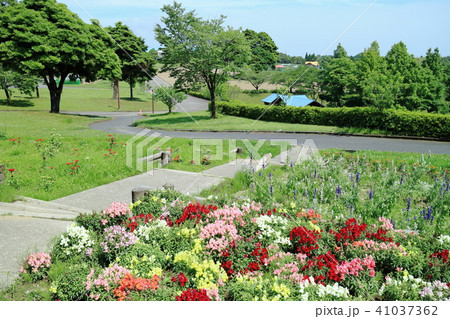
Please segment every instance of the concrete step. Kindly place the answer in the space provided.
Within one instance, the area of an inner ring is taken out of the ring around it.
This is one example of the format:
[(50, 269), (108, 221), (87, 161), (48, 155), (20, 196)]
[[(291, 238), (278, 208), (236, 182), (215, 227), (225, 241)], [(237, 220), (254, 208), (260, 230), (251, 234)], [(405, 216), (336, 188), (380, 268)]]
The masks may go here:
[(33, 217), (53, 219), (57, 219), (72, 220), (80, 214), (76, 212), (59, 209), (44, 207), (40, 207), (30, 204), (19, 201), (12, 203), (0, 203), (0, 215), (9, 215), (20, 216)]
[(37, 207), (52, 209), (60, 210), (77, 213), (77, 214), (86, 213), (87, 211), (88, 210), (84, 209), (67, 205), (59, 203), (45, 201), (31, 198), (27, 197), (19, 196), (19, 197), (21, 201), (34, 206)]

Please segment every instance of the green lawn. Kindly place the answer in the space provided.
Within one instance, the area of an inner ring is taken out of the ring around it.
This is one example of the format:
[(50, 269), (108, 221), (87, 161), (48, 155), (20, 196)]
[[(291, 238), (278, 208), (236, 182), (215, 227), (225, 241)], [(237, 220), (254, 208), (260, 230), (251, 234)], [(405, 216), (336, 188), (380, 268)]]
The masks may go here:
[[(61, 99), (61, 111), (101, 111), (108, 112), (118, 111), (118, 105), (117, 100), (112, 100), (112, 89), (109, 81), (96, 81), (98, 82), (75, 85), (65, 85)], [(40, 98), (32, 97), (22, 94), (18, 90), (14, 90), (12, 96), (12, 105), (7, 105), (6, 97), (3, 91), (0, 92), (0, 110), (50, 110), (50, 102), (48, 88), (39, 89), (40, 94)], [(130, 101), (130, 97), (129, 85), (124, 82), (120, 82), (121, 102), (121, 111), (152, 111), (151, 94), (145, 93), (142, 86), (136, 86), (134, 90), (134, 99)], [(155, 111), (167, 111), (167, 106), (159, 102), (155, 101)]]
[(248, 104), (263, 104), (262, 100), (269, 96), (272, 93), (257, 93), (253, 94), (239, 93), (235, 99), (241, 102)]
[[(126, 143), (131, 136), (125, 135), (111, 135), (88, 128), (89, 124), (96, 120), (88, 117), (58, 114), (52, 114), (42, 111), (23, 111), (21, 112), (0, 112), (0, 163), (6, 166), (6, 182), (0, 185), (0, 201), (13, 201), (16, 195), (20, 195), (45, 200), (52, 200), (101, 185), (141, 173), (137, 169), (126, 166)], [(212, 146), (208, 147), (201, 147), (199, 156), (193, 157), (193, 141), (188, 139), (174, 138), (162, 145), (162, 149), (170, 148), (174, 159), (178, 157), (178, 161), (174, 161), (165, 168), (197, 172), (205, 170), (228, 162), (230, 144), (223, 142), (223, 150), (218, 159), (212, 161), (207, 165), (201, 165), (201, 158), (212, 159), (220, 149)], [(276, 156), (280, 151), (279, 147), (269, 145), (268, 141), (261, 149), (260, 153), (264, 154), (269, 152)], [(246, 157), (250, 155), (248, 150), (244, 149), (244, 153), (240, 157)], [(136, 159), (136, 154), (132, 153), (134, 164)], [(144, 171), (151, 168), (144, 165)], [(236, 146), (244, 146), (239, 141)], [(200, 158), (194, 162), (190, 162), (195, 158)], [(15, 170), (9, 173), (9, 169)]]
[(192, 112), (188, 115), (184, 113), (160, 114), (148, 115), (148, 118), (134, 124), (138, 126), (153, 129), (176, 130), (182, 129), (185, 130), (204, 130), (225, 131), (229, 130), (248, 131), (279, 131), (302, 132), (316, 132), (339, 133), (377, 134), (382, 134), (389, 135), (385, 132), (377, 130), (350, 128), (343, 128), (328, 126), (309, 125), (284, 123), (264, 121), (257, 121), (250, 119), (225, 115), (219, 114), (217, 119), (211, 120), (209, 112), (205, 111), (199, 112)]

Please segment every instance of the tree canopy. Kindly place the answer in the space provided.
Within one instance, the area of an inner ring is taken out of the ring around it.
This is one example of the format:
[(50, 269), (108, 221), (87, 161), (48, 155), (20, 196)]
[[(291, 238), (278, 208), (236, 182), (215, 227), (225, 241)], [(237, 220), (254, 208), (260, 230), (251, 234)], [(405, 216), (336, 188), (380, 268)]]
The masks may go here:
[(257, 72), (265, 71), (274, 68), (278, 58), (278, 49), (271, 37), (265, 32), (260, 32), (258, 33), (249, 29), (244, 30), (244, 34), (249, 44), (251, 51), (251, 55), (249, 63), (250, 67)]
[(0, 14), (0, 62), (4, 67), (23, 73), (36, 75), (42, 78), (49, 89), (51, 102), (51, 112), (56, 113), (60, 112), (60, 100), (65, 79), (69, 76), (83, 78), (89, 81), (95, 80), (99, 77), (109, 77), (113, 74), (120, 74), (119, 60), (113, 49), (112, 42), (96, 20), (89, 24), (84, 23), (78, 16), (67, 9), (66, 5), (58, 3), (54, 0), (25, 0), (16, 5), (6, 6)]
[[(114, 27), (110, 27), (104, 28), (114, 40), (114, 44), (115, 52), (119, 58), (121, 63), (122, 80), (128, 83), (130, 87), (130, 98), (133, 99), (133, 89), (137, 83), (143, 82), (150, 79), (154, 75), (156, 74), (155, 63), (156, 63), (154, 55), (147, 51), (148, 49), (143, 38), (136, 36), (129, 27), (125, 25), (121, 22), (117, 22)], [(116, 85), (119, 79), (115, 79), (114, 78)]]
[(160, 87), (156, 89), (154, 93), (155, 95), (156, 100), (157, 100), (163, 103), (167, 106), (168, 106), (169, 113), (171, 113), (173, 108), (176, 104), (181, 102), (187, 98), (186, 94), (182, 92), (178, 91), (173, 87), (171, 86), (167, 86), (169, 87)]
[(177, 79), (174, 85), (178, 88), (188, 87), (197, 83), (203, 83), (208, 88), (211, 99), (210, 105), (212, 119), (216, 117), (216, 109), (215, 104), (217, 87), (226, 81), (233, 65), (237, 64), (241, 65), (247, 62), (250, 54), (250, 48), (243, 33), (230, 27), (223, 27), (224, 17), (209, 20), (205, 20), (196, 16), (195, 11), (186, 11), (179, 3), (175, 2), (171, 5), (166, 5), (161, 9), (165, 15), (161, 19), (162, 24), (157, 24), (155, 31), (157, 41), (162, 44), (163, 57), (161, 61), (163, 64), (162, 71), (169, 71), (171, 76)]

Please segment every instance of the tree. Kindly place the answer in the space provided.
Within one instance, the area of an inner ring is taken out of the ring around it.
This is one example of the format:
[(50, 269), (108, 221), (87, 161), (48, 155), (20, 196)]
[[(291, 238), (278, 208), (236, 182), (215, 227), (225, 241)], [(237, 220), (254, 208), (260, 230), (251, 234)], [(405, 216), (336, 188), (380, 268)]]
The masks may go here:
[(287, 70), (271, 72), (270, 79), (269, 83), (274, 84), (276, 84), (284, 86), (289, 92), (289, 93), (293, 93), (295, 87), (291, 85), (295, 82), (297, 78), (298, 78), (295, 69), (285, 69)]
[(175, 87), (180, 88), (204, 82), (209, 91), (211, 99), (210, 103), (211, 117), (216, 118), (216, 88), (227, 80), (229, 72), (234, 64), (243, 64), (247, 62), (250, 50), (244, 35), (240, 30), (235, 30), (229, 27), (226, 29), (222, 26), (224, 21), (223, 15), (219, 19), (205, 20), (196, 16), (194, 11), (188, 12), (174, 1), (173, 5), (166, 5), (161, 9), (166, 16), (160, 18), (163, 25), (157, 24), (155, 31), (157, 41), (163, 45), (162, 71), (170, 71), (170, 75), (176, 79)]
[(317, 61), (319, 57), (318, 55), (317, 57), (317, 55), (313, 53), (313, 54), (306, 53), (305, 56), (305, 61)]
[[(115, 51), (121, 62), (121, 67), (122, 79), (128, 83), (130, 87), (130, 99), (133, 99), (133, 89), (137, 83), (140, 83), (150, 79), (154, 75), (156, 74), (156, 69), (154, 68), (156, 61), (153, 53), (147, 52), (148, 48), (145, 44), (144, 39), (135, 35), (128, 26), (125, 25), (121, 22), (117, 22), (114, 27), (109, 27), (105, 28), (109, 35), (114, 39), (115, 45), (114, 44)], [(113, 99), (117, 99), (117, 96), (119, 77), (114, 80), (114, 88)]]
[(323, 67), (323, 72), (322, 91), (324, 92), (323, 96), (329, 101), (332, 106), (343, 107), (348, 99), (351, 97), (350, 89), (355, 82), (355, 64), (348, 56), (344, 48), (340, 43), (334, 53), (333, 58), (322, 63)]
[(340, 42), (337, 47), (334, 51), (333, 54), (333, 58), (347, 58), (348, 56), (347, 52), (341, 44)]
[(434, 97), (434, 104), (431, 110), (434, 111), (438, 111), (441, 113), (448, 113), (448, 104), (445, 100), (446, 91), (444, 68), (444, 61), (439, 52), (439, 48), (435, 48), (432, 52), (431, 47), (427, 52), (426, 57), (422, 65), (423, 67), (431, 72), (433, 76), (428, 79), (429, 87), (431, 93)]
[(278, 63), (289, 64), (303, 64), (305, 63), (305, 59), (303, 57), (299, 56), (290, 56), (284, 53), (279, 53), (278, 58)]
[(397, 76), (389, 76), (387, 70), (387, 64), (385, 58), (381, 56), (378, 43), (374, 41), (369, 48), (365, 49), (363, 53), (359, 54), (356, 60), (356, 73), (357, 77), (354, 90), (355, 89), (357, 96), (353, 103), (358, 106), (371, 106), (379, 108), (388, 108), (394, 106), (395, 95), (398, 94), (398, 84), (401, 79)]
[(400, 78), (398, 85), (398, 94), (395, 95), (394, 100), (395, 104), (400, 106), (409, 110), (418, 110), (433, 111), (435, 107), (435, 99), (430, 89), (430, 85), (433, 76), (431, 71), (421, 67), (414, 57), (407, 52), (407, 46), (402, 42), (393, 45), (390, 51), (386, 54), (387, 68), (389, 76), (396, 76)]
[(49, 89), (52, 113), (60, 113), (60, 101), (65, 79), (70, 75), (73, 77), (84, 78), (88, 81), (92, 81), (100, 77), (109, 77), (113, 73), (120, 73), (118, 56), (113, 51), (111, 42), (96, 20), (87, 25), (63, 4), (58, 3), (54, 0), (23, 0), (19, 4), (5, 7), (0, 15), (0, 62), (6, 68), (15, 70), (21, 73), (37, 75), (42, 78)]
[(272, 73), (271, 71), (264, 71), (258, 72), (253, 69), (249, 67), (245, 67), (240, 71), (239, 78), (246, 81), (247, 81), (254, 87), (256, 91), (258, 91), (261, 85), (269, 80), (270, 77)]
[(11, 95), (11, 88), (14, 87), (18, 89), (21, 93), (31, 95), (35, 88), (37, 82), (37, 78), (29, 75), (19, 73), (14, 71), (6, 70), (0, 65), (0, 87), (5, 93), (8, 105), (12, 104)]
[(265, 71), (269, 69), (274, 69), (276, 63), (278, 58), (278, 49), (271, 37), (267, 33), (263, 32), (258, 33), (252, 30), (247, 29), (243, 32), (249, 44), (251, 51), (251, 57), (249, 63), (250, 67), (257, 72)]
[(155, 99), (162, 102), (163, 103), (168, 106), (169, 112), (170, 114), (172, 111), (172, 109), (174, 105), (181, 102), (187, 98), (187, 97), (183, 92), (177, 91), (174, 87), (170, 86), (168, 87), (160, 87), (155, 90)]

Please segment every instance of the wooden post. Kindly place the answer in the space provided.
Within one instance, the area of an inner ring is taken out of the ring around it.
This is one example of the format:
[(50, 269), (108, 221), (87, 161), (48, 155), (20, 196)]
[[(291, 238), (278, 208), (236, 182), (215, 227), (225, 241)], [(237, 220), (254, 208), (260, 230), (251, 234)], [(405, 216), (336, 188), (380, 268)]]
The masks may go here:
[(4, 174), (5, 168), (3, 164), (0, 164), (0, 183), (1, 183), (5, 180), (5, 176)]
[(154, 96), (154, 91), (152, 88), (151, 92), (152, 96), (152, 111), (153, 115), (155, 113), (155, 109)]
[(122, 109), (121, 108), (120, 93), (120, 81), (118, 81), (117, 84), (118, 101), (118, 110)]
[(152, 188), (151, 187), (143, 186), (138, 186), (132, 190), (132, 203), (134, 203), (138, 201), (139, 200), (143, 199), (143, 198), (148, 191), (152, 190)]
[(169, 151), (164, 151), (160, 154), (162, 155), (161, 158), (161, 165), (164, 166), (168, 164), (172, 161), (171, 152)]

